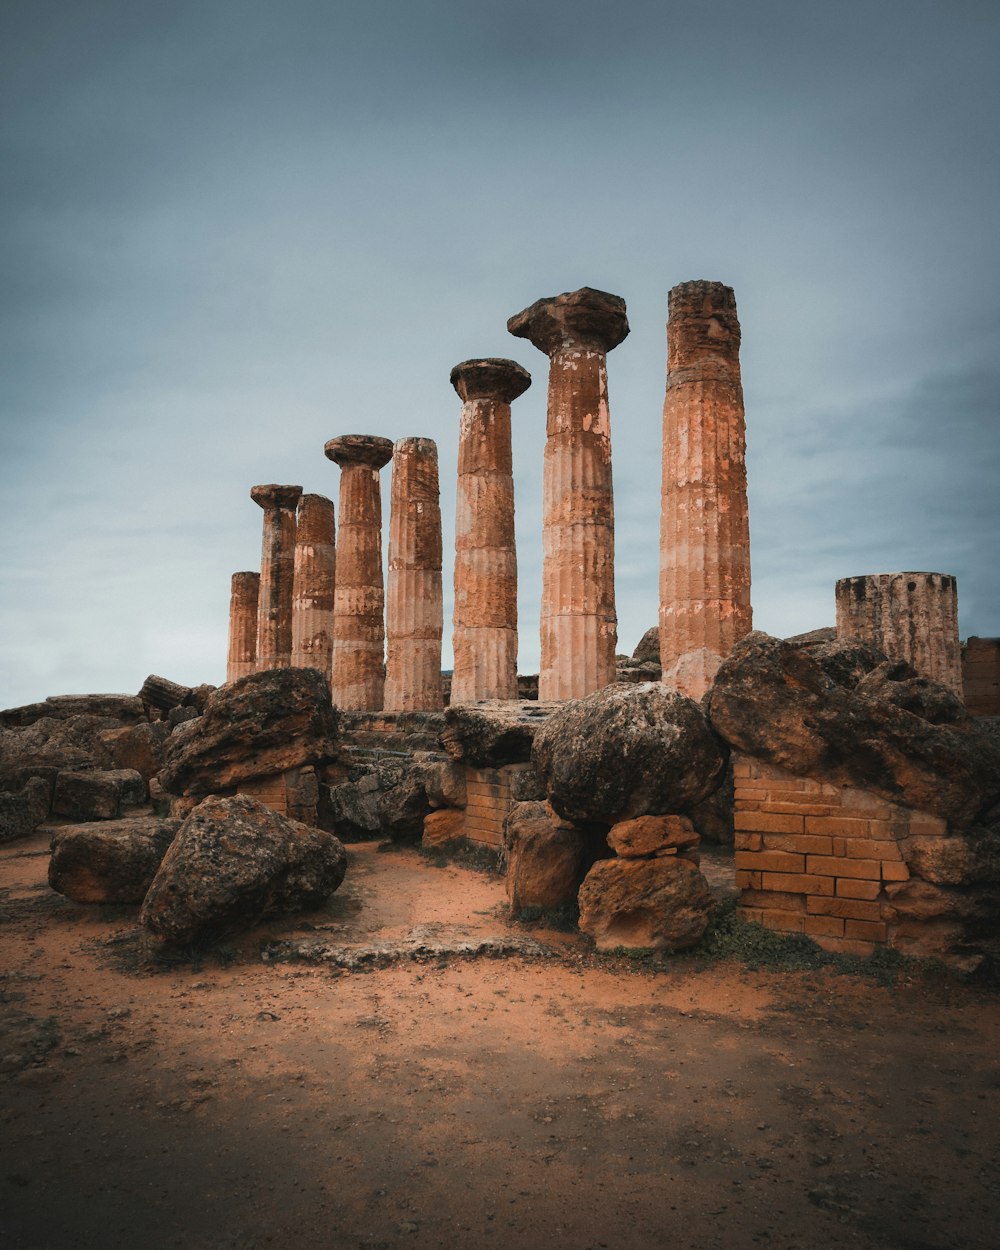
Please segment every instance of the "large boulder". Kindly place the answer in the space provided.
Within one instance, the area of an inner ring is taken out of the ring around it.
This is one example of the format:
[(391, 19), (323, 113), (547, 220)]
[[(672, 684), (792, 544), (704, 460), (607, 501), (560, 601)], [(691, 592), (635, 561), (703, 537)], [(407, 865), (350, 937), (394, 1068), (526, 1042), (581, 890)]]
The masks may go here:
[(321, 788), (320, 824), (346, 840), (366, 840), (383, 836), (395, 841), (418, 840), (422, 837), (425, 817), (434, 809), (428, 793), (428, 785), (435, 786), (438, 778), (437, 769), (423, 761), (391, 760), (372, 765), (356, 780)]
[(47, 780), (34, 776), (28, 779), (19, 792), (0, 791), (0, 843), (28, 836), (48, 815), (50, 803), (50, 790)]
[(43, 777), (53, 787), (58, 773), (67, 770), (86, 770), (105, 767), (110, 762), (99, 736), (102, 731), (120, 729), (121, 722), (113, 716), (83, 713), (78, 715), (59, 717), (42, 717), (21, 728), (0, 728), (0, 789), (15, 791), (20, 789), (30, 777)]
[(573, 904), (587, 865), (586, 842), (580, 830), (556, 816), (549, 805), (543, 802), (525, 802), (514, 805), (507, 818), (505, 840), (507, 868), (506, 889), (512, 913), (517, 915), (526, 908), (555, 909)]
[(164, 766), (158, 778), (164, 790), (177, 795), (200, 796), (234, 788), (239, 782), (283, 772), (298, 766), (325, 762), (336, 757), (337, 717), (324, 676), (316, 669), (289, 668), (258, 672), (221, 687), (208, 697), (203, 715), (178, 727), (167, 740)]
[(52, 808), (55, 815), (79, 821), (90, 821), (116, 819), (127, 808), (144, 804), (148, 794), (146, 782), (138, 771), (127, 769), (64, 771), (57, 774)]
[(136, 903), (142, 901), (168, 848), (181, 824), (179, 820), (140, 816), (89, 824), (62, 827), (53, 835), (48, 873), (49, 883), (54, 890), (79, 903)]
[(41, 702), (0, 711), (0, 727), (25, 728), (40, 720), (65, 720), (83, 716), (93, 716), (123, 724), (134, 724), (146, 719), (142, 701), (136, 696), (120, 694), (75, 695), (53, 696)]
[(697, 703), (662, 683), (612, 685), (579, 700), (566, 703), (553, 713), (535, 736), (532, 760), (545, 783), (549, 802), (560, 816), (575, 822), (602, 821), (610, 824), (637, 816), (683, 812), (706, 797), (719, 784), (727, 759), (726, 747), (715, 736)]
[(674, 855), (649, 858), (617, 858), (600, 860), (590, 869), (579, 891), (580, 929), (591, 936), (600, 951), (620, 947), (673, 951), (685, 949), (695, 944), (705, 932), (715, 901), (706, 881), (697, 867), (686, 859)]
[(905, 664), (890, 661), (878, 650), (852, 642), (802, 646), (755, 632), (740, 641), (720, 668), (706, 702), (713, 728), (735, 748), (799, 775), (872, 791), (891, 801), (947, 819), (955, 829), (963, 829), (1000, 799), (1000, 748), (945, 688), (918, 676)]
[(209, 797), (199, 804), (183, 823), (162, 862), (145, 897), (139, 919), (154, 945), (183, 945), (236, 928), (248, 928), (270, 914), (317, 908), (342, 884), (348, 860), (342, 844), (329, 832), (291, 821), (246, 795), (225, 798)]
[(488, 701), (475, 704), (451, 705), (445, 712), (446, 727), (441, 736), (441, 744), (450, 756), (478, 768), (495, 768), (510, 764), (527, 763), (531, 757), (532, 745), (537, 730), (560, 704), (526, 700), (521, 702), (505, 701)]
[(135, 725), (99, 731), (97, 737), (111, 767), (117, 769), (129, 769), (137, 771), (148, 781), (162, 769), (166, 741), (170, 728), (165, 722), (142, 722)]
[(689, 818), (676, 815), (661, 816), (642, 816), (613, 825), (608, 832), (607, 841), (616, 854), (624, 858), (640, 858), (663, 854), (675, 854), (681, 849), (696, 847), (701, 839)]

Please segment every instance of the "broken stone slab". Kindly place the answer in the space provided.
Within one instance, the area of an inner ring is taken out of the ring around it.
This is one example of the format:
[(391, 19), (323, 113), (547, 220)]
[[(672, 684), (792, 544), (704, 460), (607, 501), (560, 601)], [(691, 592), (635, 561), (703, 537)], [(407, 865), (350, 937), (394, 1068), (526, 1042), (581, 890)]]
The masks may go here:
[(505, 837), (507, 867), (506, 890), (512, 914), (516, 916), (526, 908), (555, 909), (573, 905), (587, 866), (586, 841), (581, 831), (559, 818), (546, 802), (523, 802), (515, 805), (508, 814)]
[(613, 825), (607, 835), (608, 844), (622, 858), (641, 858), (664, 853), (676, 853), (678, 849), (698, 846), (700, 838), (691, 821), (680, 815), (643, 816)]
[(696, 944), (705, 933), (715, 900), (703, 875), (693, 863), (676, 855), (639, 859), (601, 859), (590, 869), (579, 891), (580, 929), (592, 937), (599, 951), (618, 948), (653, 949), (670, 952), (686, 949)]
[(199, 804), (183, 823), (157, 871), (144, 900), (140, 920), (153, 947), (184, 945), (237, 928), (249, 928), (268, 915), (319, 907), (341, 884), (346, 873), (347, 855), (341, 843), (331, 833), (291, 821), (246, 795), (227, 798), (209, 797)]
[(97, 736), (109, 763), (114, 769), (130, 769), (138, 772), (148, 781), (162, 769), (165, 742), (170, 728), (165, 722), (143, 722), (136, 725), (100, 731)]
[(144, 705), (165, 711), (188, 703), (192, 689), (155, 674), (150, 674), (145, 680), (137, 696)]
[(218, 689), (210, 696), (202, 716), (177, 728), (167, 740), (164, 766), (157, 779), (166, 791), (176, 795), (201, 796), (235, 787), (239, 782), (284, 772), (291, 768), (330, 761), (337, 756), (337, 713), (331, 703), (325, 676), (314, 669), (271, 669), (249, 675)]
[(41, 718), (22, 728), (0, 728), (0, 788), (18, 792), (28, 779), (35, 776), (44, 777), (52, 789), (59, 771), (107, 768), (108, 758), (98, 736), (101, 731), (120, 728), (122, 723), (112, 716), (83, 714), (64, 718)]
[(406, 760), (377, 762), (355, 782), (349, 781), (329, 788), (323, 802), (324, 815), (321, 824), (348, 840), (367, 840), (377, 836), (399, 841), (419, 839), (422, 835), (425, 817), (432, 811), (426, 788), (425, 767), (422, 763)]
[(57, 775), (53, 800), (53, 814), (79, 821), (109, 820), (117, 818), (125, 808), (144, 804), (147, 796), (147, 785), (141, 774), (131, 768), (114, 770), (62, 771)]
[(135, 696), (120, 694), (87, 694), (77, 695), (52, 696), (40, 702), (0, 711), (0, 727), (25, 728), (42, 719), (55, 720), (65, 720), (82, 715), (104, 717), (122, 724), (135, 724), (145, 719), (145, 712), (141, 700)]
[(35, 777), (27, 780), (23, 788), (18, 793), (0, 792), (0, 843), (30, 835), (38, 824), (44, 821), (49, 812), (50, 790), (46, 779)]
[(347, 946), (316, 939), (286, 939), (268, 943), (262, 950), (261, 957), (264, 962), (303, 962), (321, 964), (349, 970), (386, 967), (401, 962), (425, 962), (455, 959), (499, 958), (513, 955), (531, 959), (555, 958), (556, 952), (533, 939), (518, 935), (495, 937), (442, 939), (417, 928), (404, 938), (373, 943), (362, 946)]
[(59, 893), (79, 903), (137, 903), (142, 901), (168, 848), (182, 821), (152, 817), (131, 817), (116, 820), (60, 828), (53, 837), (48, 872), (49, 885)]
[(432, 811), (424, 818), (421, 845), (424, 850), (438, 849), (464, 841), (465, 813), (458, 809), (443, 808)]
[(946, 688), (916, 676), (906, 664), (887, 662), (885, 655), (864, 644), (840, 643), (801, 647), (755, 631), (740, 642), (720, 668), (706, 704), (714, 729), (735, 748), (800, 776), (872, 791), (888, 800), (947, 819), (955, 830), (964, 829), (1000, 799), (1000, 748)]
[(508, 764), (527, 763), (531, 758), (532, 744), (536, 733), (547, 717), (562, 705), (557, 702), (543, 702), (526, 700), (517, 702), (499, 701), (453, 705), (445, 710), (446, 727), (441, 736), (441, 744), (450, 756), (478, 768), (503, 766)]
[(720, 783), (727, 758), (727, 747), (716, 737), (697, 703), (659, 682), (640, 685), (611, 685), (580, 700), (566, 703), (549, 717), (535, 738), (532, 760), (546, 785), (548, 799), (557, 813), (569, 821), (614, 823), (638, 816), (678, 813), (701, 801)]
[(941, 837), (914, 837), (900, 842), (900, 852), (912, 876), (940, 885), (961, 886), (1000, 882), (1000, 830), (972, 826), (966, 834)]

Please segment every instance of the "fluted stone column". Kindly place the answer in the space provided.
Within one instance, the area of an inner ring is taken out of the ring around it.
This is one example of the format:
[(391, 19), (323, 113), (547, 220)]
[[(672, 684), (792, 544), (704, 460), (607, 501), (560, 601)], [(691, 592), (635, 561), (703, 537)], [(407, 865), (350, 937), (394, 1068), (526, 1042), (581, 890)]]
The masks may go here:
[(963, 691), (958, 621), (956, 577), (939, 573), (904, 572), (851, 577), (839, 580), (836, 585), (836, 618), (838, 639), (857, 639), (874, 645), (891, 657), (905, 660), (921, 675), (945, 685), (961, 699)]
[(231, 682), (256, 671), (256, 654), (260, 574), (252, 571), (245, 571), (232, 574), (229, 625), (229, 638), (226, 681)]
[(291, 663), (292, 637), (292, 606), (296, 517), (295, 510), (302, 492), (302, 486), (266, 484), (253, 487), (250, 496), (264, 511), (257, 636), (257, 656), (256, 667), (258, 671), (289, 667)]
[(718, 282), (694, 281), (680, 284), (669, 292), (667, 385), (663, 416), (663, 462), (660, 549), (660, 647), (663, 682), (698, 700), (711, 685), (719, 666), (738, 640), (752, 630), (750, 594), (750, 554), (745, 452), (745, 419), (739, 356), (741, 334), (733, 289)]
[(334, 504), (331, 500), (319, 494), (304, 494), (299, 501), (295, 539), (292, 617), (292, 667), (316, 667), (330, 680), (333, 640), (333, 623), (336, 564)]
[(624, 299), (588, 288), (541, 300), (507, 321), (510, 333), (528, 339), (550, 358), (547, 425), (543, 480), (543, 574), (539, 699), (544, 700), (580, 698), (615, 680), (616, 618), (614, 584), (614, 519), (606, 356), (629, 332)]
[(341, 468), (332, 667), (332, 702), (349, 711), (380, 711), (383, 705), (384, 685), (384, 588), (382, 564), (382, 514), (379, 470), (392, 458), (392, 442), (386, 438), (364, 435), (345, 435), (325, 443), (325, 454)]
[(480, 359), (464, 361), (452, 370), (450, 380), (463, 402), (460, 420), (454, 585), (454, 665), (451, 692), (452, 704), (517, 699), (517, 571), (515, 541), (511, 430), (511, 403), (530, 386), (530, 374), (516, 362), (504, 359)]
[(443, 624), (441, 515), (437, 447), (432, 439), (411, 437), (398, 440), (393, 448), (386, 613), (387, 652), (384, 708), (391, 712), (439, 710), (443, 706), (441, 658)]

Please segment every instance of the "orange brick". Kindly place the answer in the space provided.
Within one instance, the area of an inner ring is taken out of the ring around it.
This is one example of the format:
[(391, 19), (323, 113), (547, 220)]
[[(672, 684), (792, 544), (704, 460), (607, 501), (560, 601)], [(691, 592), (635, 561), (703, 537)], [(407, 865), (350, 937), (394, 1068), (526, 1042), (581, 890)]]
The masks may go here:
[(848, 919), (879, 921), (881, 917), (881, 904), (877, 901), (854, 900), (842, 897), (830, 898), (812, 896), (807, 899), (807, 911), (812, 914), (832, 915)]
[(876, 859), (889, 860), (900, 859), (898, 844), (894, 841), (847, 838), (845, 850), (847, 857), (861, 859)]
[(869, 792), (845, 786), (841, 791), (842, 804), (845, 810), (858, 811), (863, 811), (866, 817), (873, 819), (888, 819), (894, 810), (894, 806), (881, 797)]
[(804, 913), (806, 909), (806, 900), (804, 895), (748, 889), (742, 893), (741, 902), (743, 906), (765, 909), (779, 909)]
[(780, 851), (762, 851), (753, 852), (749, 851), (736, 851), (735, 856), (735, 868), (756, 871), (769, 871), (781, 873), (801, 873), (805, 866), (805, 856), (801, 854), (792, 854)]
[(835, 856), (846, 856), (846, 851), (847, 839), (843, 837), (835, 837), (831, 839), (833, 844), (832, 853)]
[(756, 890), (761, 888), (762, 880), (762, 873), (743, 870), (737, 870), (735, 875), (737, 888), (744, 889), (751, 889)]
[(844, 815), (837, 816), (810, 816), (806, 818), (806, 832), (815, 833), (838, 834), (849, 837), (865, 836), (869, 833), (871, 821), (864, 818), (854, 818)]
[(925, 813), (910, 812), (908, 822), (910, 835), (931, 836), (945, 836), (947, 832), (947, 823), (943, 820)]
[(830, 854), (832, 850), (832, 838), (820, 835), (794, 834), (769, 834), (763, 835), (763, 845), (767, 850), (785, 851), (802, 854)]
[(782, 932), (802, 932), (806, 917), (798, 912), (767, 909), (762, 911), (760, 923), (769, 929)]
[(807, 784), (804, 779), (789, 778), (788, 780), (778, 782), (759, 779), (740, 782), (737, 786), (741, 793), (746, 793), (752, 796), (786, 801), (799, 799), (803, 795), (807, 793)]
[(881, 881), (855, 879), (837, 878), (836, 883), (836, 895), (840, 897), (864, 900), (873, 900), (878, 897), (882, 887)]
[(839, 937), (843, 937), (845, 921), (837, 917), (814, 915), (806, 915), (804, 922), (803, 932), (811, 935), (820, 934)]
[(750, 908), (745, 908), (741, 907), (741, 914), (744, 920), (754, 923), (761, 924), (762, 912), (756, 909)]
[(808, 803), (808, 801), (800, 802), (789, 801), (785, 799), (777, 800), (772, 796), (763, 803), (762, 807), (769, 812), (777, 814), (789, 814), (807, 816), (813, 815), (821, 816), (833, 814), (837, 809), (825, 802)]
[(881, 875), (883, 881), (905, 881), (909, 880), (910, 876), (909, 870), (906, 864), (902, 862), (883, 861)]
[(762, 835), (757, 833), (739, 832), (735, 834), (734, 843), (734, 847), (736, 851), (755, 851), (763, 849), (764, 840)]
[(882, 942), (886, 941), (886, 927), (885, 923), (847, 919), (845, 923), (845, 937)]
[(733, 773), (735, 778), (750, 778), (756, 776), (756, 772), (753, 763), (748, 757), (738, 756), (733, 758)]
[(766, 812), (742, 812), (737, 810), (734, 821), (734, 829), (758, 832), (793, 833), (803, 831), (803, 816), (773, 814)]
[(763, 872), (761, 887), (765, 890), (776, 890), (785, 892), (812, 895), (832, 896), (834, 892), (834, 878), (804, 874), (786, 874), (770, 872)]
[(867, 879), (881, 879), (881, 865), (879, 860), (852, 859), (844, 857), (808, 855), (806, 863), (806, 872), (822, 875), (838, 876)]
[(855, 939), (829, 937), (820, 935), (815, 938), (818, 945), (823, 949), (833, 953), (858, 955), (863, 957), (873, 955), (875, 948), (874, 942)]

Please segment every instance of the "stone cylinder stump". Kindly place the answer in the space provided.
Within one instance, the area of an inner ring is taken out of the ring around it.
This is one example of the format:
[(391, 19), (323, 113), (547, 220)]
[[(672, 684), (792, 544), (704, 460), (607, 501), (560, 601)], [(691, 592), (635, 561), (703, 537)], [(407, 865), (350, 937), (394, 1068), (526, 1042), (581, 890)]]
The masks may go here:
[(392, 442), (384, 437), (346, 434), (325, 443), (325, 455), (341, 467), (334, 618), (331, 689), (334, 704), (351, 711), (379, 711), (383, 707), (385, 666), (384, 585), (382, 562), (382, 514), (379, 470), (392, 459)]
[(606, 355), (630, 333), (623, 298), (584, 287), (578, 291), (540, 300), (508, 320), (508, 332), (530, 341), (550, 359), (543, 479), (543, 574), (539, 695), (540, 700), (578, 699), (615, 680), (617, 629), (614, 583), (614, 517)]
[(398, 440), (393, 448), (386, 613), (387, 652), (384, 710), (394, 712), (440, 710), (443, 706), (441, 663), (443, 620), (441, 515), (437, 447), (432, 439), (411, 437)]
[(921, 675), (943, 684), (961, 699), (963, 695), (961, 656), (958, 627), (957, 582), (954, 576), (939, 573), (906, 572), (850, 577), (839, 580), (836, 585), (836, 626), (839, 639), (857, 639), (874, 645), (891, 657), (905, 660)]
[(292, 616), (292, 667), (316, 667), (329, 681), (331, 676), (335, 584), (336, 576), (335, 513), (333, 501), (319, 494), (304, 494), (299, 501), (295, 538)]
[(296, 508), (302, 493), (302, 486), (267, 484), (251, 488), (251, 497), (264, 511), (258, 614), (256, 667), (258, 671), (289, 667), (291, 663), (292, 639), (292, 609)]
[(514, 361), (485, 357), (462, 362), (451, 371), (450, 381), (463, 402), (459, 435), (453, 635), (454, 665), (451, 692), (452, 704), (517, 699), (517, 584), (511, 430), (511, 403), (530, 386), (530, 374)]
[(229, 625), (229, 634), (226, 682), (232, 682), (254, 672), (256, 668), (257, 623), (260, 580), (260, 574), (253, 571), (244, 571), (232, 574)]

